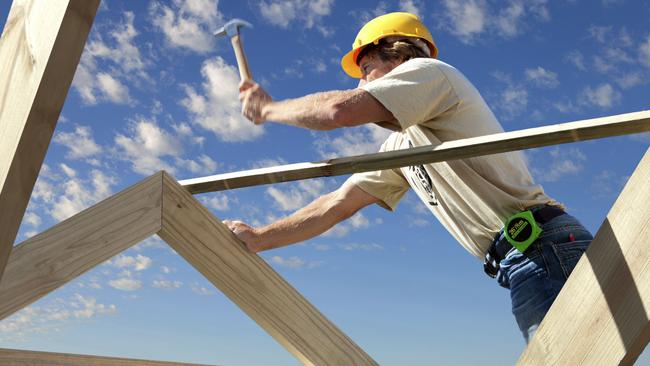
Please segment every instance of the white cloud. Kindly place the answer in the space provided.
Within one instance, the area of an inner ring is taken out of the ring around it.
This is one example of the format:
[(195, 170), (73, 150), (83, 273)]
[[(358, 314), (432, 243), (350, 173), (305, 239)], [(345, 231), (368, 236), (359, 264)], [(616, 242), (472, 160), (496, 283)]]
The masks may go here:
[(505, 87), (501, 89), (497, 96), (497, 100), (494, 103), (494, 109), (499, 110), (503, 112), (503, 117), (507, 120), (518, 116), (527, 110), (528, 102), (528, 92), (524, 86), (513, 81), (511, 76), (501, 72), (496, 72), (492, 75), (498, 80), (505, 84)]
[(325, 186), (323, 180), (304, 180), (292, 185), (290, 188), (283, 190), (276, 187), (271, 187), (267, 188), (266, 193), (274, 199), (278, 207), (283, 211), (292, 211), (303, 207), (315, 198), (323, 194)]
[(468, 0), (464, 1), (446, 0), (443, 2), (444, 14), (439, 19), (442, 24), (462, 41), (470, 44), (478, 37), (485, 33), (493, 33), (505, 38), (512, 38), (522, 34), (529, 28), (533, 20), (542, 21), (547, 21), (551, 18), (547, 6), (547, 0), (509, 0), (502, 8), (492, 8), (486, 0)]
[(357, 250), (366, 251), (383, 251), (384, 247), (378, 244), (374, 243), (367, 244), (353, 243), (349, 243), (347, 244), (343, 244), (339, 245), (340, 248), (346, 251), (353, 251)]
[(288, 258), (284, 258), (280, 256), (274, 256), (271, 258), (271, 262), (279, 266), (284, 267), (295, 269), (300, 269), (304, 268), (309, 269), (315, 268), (320, 266), (324, 263), (321, 261), (307, 261), (301, 258), (296, 256), (292, 256)]
[(24, 221), (33, 227), (38, 228), (36, 227), (40, 226), (42, 221), (40, 216), (36, 213), (32, 211), (28, 211), (25, 215), (24, 217)]
[(112, 102), (118, 104), (129, 104), (131, 100), (129, 93), (129, 89), (121, 82), (109, 74), (101, 72), (97, 74), (98, 87), (107, 99)]
[(97, 303), (96, 299), (91, 297), (85, 297), (79, 294), (75, 294), (75, 301), (80, 305), (80, 309), (74, 311), (73, 313), (76, 318), (89, 318), (93, 317), (97, 315), (111, 315), (115, 314), (117, 310), (115, 305), (111, 305), (107, 306), (103, 304)]
[(550, 161), (549, 165), (545, 167), (541, 166), (535, 166), (531, 169), (537, 181), (542, 182), (556, 182), (569, 175), (576, 175), (585, 169), (583, 164), (587, 159), (586, 155), (578, 148), (566, 148), (554, 147), (549, 153), (550, 159), (545, 159)]
[(59, 331), (70, 321), (74, 319), (83, 320), (98, 316), (113, 315), (117, 313), (117, 307), (114, 305), (107, 305), (99, 303), (94, 298), (78, 294), (74, 294), (72, 298), (66, 300), (59, 298), (50, 301), (44, 305), (40, 306), (31, 306), (24, 308), (18, 312), (0, 322), (0, 341), (5, 342), (26, 342), (30, 340), (30, 336), (35, 335), (41, 335)]
[(126, 291), (134, 291), (138, 290), (143, 286), (140, 280), (135, 279), (127, 277), (123, 277), (118, 279), (109, 281), (109, 285), (114, 288), (119, 290)]
[(183, 282), (179, 281), (174, 281), (166, 280), (162, 279), (164, 280), (154, 280), (152, 283), (152, 287), (162, 289), (177, 289), (181, 287)]
[(566, 57), (566, 61), (567, 60), (577, 68), (582, 71), (586, 71), (587, 69), (585, 65), (584, 58), (584, 57), (580, 51), (573, 51), (569, 53), (568, 53)]
[(391, 131), (373, 124), (366, 124), (359, 127), (343, 129), (341, 135), (331, 139), (329, 134), (319, 134), (318, 138), (315, 143), (316, 149), (323, 158), (327, 159), (374, 153), (378, 152), (381, 145), (388, 137)]
[(614, 89), (610, 84), (606, 83), (601, 85), (594, 89), (590, 87), (586, 87), (583, 91), (582, 96), (586, 103), (603, 108), (607, 108), (611, 107), (616, 104), (621, 100), (622, 96), (619, 92)]
[(536, 85), (540, 87), (550, 88), (554, 88), (559, 85), (558, 76), (555, 72), (550, 71), (538, 66), (537, 68), (530, 69), (526, 69), (525, 73), (527, 80), (532, 82)]
[[(111, 47), (103, 41), (100, 35), (90, 40), (86, 46), (72, 84), (79, 93), (84, 102), (91, 105), (106, 101), (121, 104), (134, 105), (129, 95), (129, 88), (119, 79), (152, 81), (146, 71), (147, 64), (143, 59), (134, 39), (139, 34), (134, 27), (134, 12), (124, 12), (124, 21), (109, 33), (116, 46)], [(110, 68), (98, 65), (100, 61), (115, 65), (111, 70), (110, 74), (98, 70)]]
[(181, 105), (185, 107), (197, 124), (207, 130), (214, 132), (217, 137), (224, 141), (249, 141), (260, 137), (264, 132), (263, 127), (249, 122), (241, 113), (241, 106), (238, 96), (239, 77), (236, 68), (226, 63), (221, 57), (204, 61), (201, 71), (204, 79), (202, 87), (204, 95), (199, 94), (192, 86), (185, 86), (186, 98), (181, 101)]
[(642, 64), (648, 67), (650, 67), (650, 35), (648, 35), (645, 40), (646, 41), (643, 41), (639, 47), (639, 59)]
[(64, 174), (70, 178), (74, 178), (76, 175), (76, 171), (67, 165), (63, 163), (61, 163), (60, 166), (61, 170), (65, 173)]
[(207, 296), (213, 294), (213, 291), (197, 283), (192, 283), (190, 286), (191, 290), (195, 293), (203, 296)]
[(53, 139), (55, 143), (63, 145), (69, 149), (66, 157), (70, 159), (74, 159), (87, 158), (95, 155), (101, 152), (102, 148), (94, 141), (90, 127), (86, 126), (77, 126), (73, 132), (60, 132), (55, 135)]
[(223, 23), (223, 16), (218, 10), (218, 1), (204, 0), (173, 0), (171, 7), (156, 1), (151, 3), (149, 14), (154, 25), (163, 32), (166, 41), (173, 47), (184, 48), (199, 53), (205, 53), (213, 49), (215, 40), (213, 33), (216, 30), (219, 23)]
[(451, 33), (456, 35), (465, 42), (471, 41), (473, 37), (483, 32), (486, 28), (488, 13), (487, 3), (483, 0), (470, 0), (463, 2), (459, 2), (455, 0), (444, 0), (443, 5), (445, 9), (445, 17), (451, 21), (450, 28)]
[(197, 160), (177, 158), (177, 164), (175, 165), (182, 167), (187, 170), (195, 174), (214, 174), (215, 170), (217, 169), (218, 165), (213, 159), (206, 155), (202, 153)]
[(96, 170), (92, 170), (90, 182), (88, 181), (73, 177), (64, 182), (62, 186), (63, 192), (56, 192), (59, 196), (57, 200), (53, 202), (50, 212), (53, 218), (60, 221), (66, 219), (89, 206), (111, 195), (113, 190), (110, 188), (118, 182), (115, 178), (107, 176), (103, 172)]
[(230, 201), (229, 197), (225, 194), (221, 193), (216, 193), (218, 194), (213, 194), (209, 197), (199, 197), (199, 199), (203, 205), (209, 208), (219, 211), (225, 211), (229, 210), (230, 206), (229, 207)]
[(305, 0), (274, 0), (264, 1), (259, 2), (259, 9), (263, 18), (272, 24), (280, 27), (287, 28), (294, 22), (298, 22), (308, 29), (321, 25), (322, 18), (330, 14), (334, 0), (315, 0), (311, 1)]
[(162, 159), (165, 156), (169, 156), (178, 157), (182, 152), (181, 142), (175, 137), (167, 131), (162, 129), (154, 122), (141, 119), (131, 126), (131, 136), (127, 136), (119, 134), (115, 137), (115, 143), (122, 151), (124, 159), (131, 162), (133, 171), (145, 175), (149, 175), (160, 170), (165, 170), (171, 173), (175, 173), (175, 168)]
[(120, 255), (115, 258), (108, 263), (117, 268), (125, 268), (132, 267), (136, 271), (142, 271), (147, 269), (151, 267), (152, 262), (151, 258), (139, 254), (135, 257), (124, 255)]
[(418, 15), (421, 19), (423, 14), (425, 5), (424, 5), (423, 1), (417, 0), (399, 0), (399, 7), (401, 11), (403, 11)]

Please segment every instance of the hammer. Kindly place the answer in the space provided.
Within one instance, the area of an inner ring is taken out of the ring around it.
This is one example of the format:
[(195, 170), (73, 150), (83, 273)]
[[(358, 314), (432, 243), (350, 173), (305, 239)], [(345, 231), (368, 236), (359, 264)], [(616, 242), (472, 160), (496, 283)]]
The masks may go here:
[(246, 57), (244, 53), (240, 38), (239, 29), (242, 27), (247, 27), (252, 28), (251, 24), (241, 19), (236, 18), (228, 22), (213, 34), (217, 37), (227, 36), (231, 37), (231, 42), (236, 56), (240, 77), (243, 80), (251, 80), (252, 78), (247, 61)]

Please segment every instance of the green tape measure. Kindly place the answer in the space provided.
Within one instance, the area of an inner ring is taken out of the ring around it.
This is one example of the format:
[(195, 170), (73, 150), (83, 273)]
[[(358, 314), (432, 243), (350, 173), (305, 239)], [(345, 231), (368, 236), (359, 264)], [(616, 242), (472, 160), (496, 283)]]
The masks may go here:
[(531, 211), (527, 210), (516, 214), (507, 219), (504, 229), (504, 234), (508, 242), (522, 253), (524, 253), (529, 246), (540, 236), (542, 230), (537, 223)]

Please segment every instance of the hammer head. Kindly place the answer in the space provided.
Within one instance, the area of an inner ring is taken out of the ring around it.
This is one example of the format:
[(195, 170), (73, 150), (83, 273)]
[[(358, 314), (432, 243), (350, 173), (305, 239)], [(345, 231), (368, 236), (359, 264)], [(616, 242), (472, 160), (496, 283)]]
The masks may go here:
[(233, 37), (239, 34), (239, 28), (244, 27), (253, 28), (251, 24), (241, 19), (237, 18), (228, 22), (221, 28), (213, 34), (218, 37), (224, 36)]

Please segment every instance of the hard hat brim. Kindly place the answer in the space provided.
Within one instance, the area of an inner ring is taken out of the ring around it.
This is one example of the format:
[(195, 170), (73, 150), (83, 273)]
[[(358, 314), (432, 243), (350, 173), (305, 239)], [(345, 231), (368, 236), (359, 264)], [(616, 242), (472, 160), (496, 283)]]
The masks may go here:
[(346, 74), (353, 78), (362, 78), (362, 74), (360, 69), (356, 62), (356, 57), (360, 51), (363, 47), (352, 50), (344, 55), (341, 60), (341, 65), (343, 69)]

